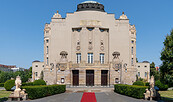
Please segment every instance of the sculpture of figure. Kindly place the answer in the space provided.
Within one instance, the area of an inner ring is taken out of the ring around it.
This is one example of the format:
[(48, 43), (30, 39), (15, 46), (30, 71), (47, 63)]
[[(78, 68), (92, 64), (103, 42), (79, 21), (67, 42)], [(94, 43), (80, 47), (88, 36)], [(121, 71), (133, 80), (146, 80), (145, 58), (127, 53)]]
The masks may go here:
[(15, 91), (16, 90), (21, 90), (20, 87), (22, 82), (19, 75), (16, 77), (15, 83), (16, 87)]

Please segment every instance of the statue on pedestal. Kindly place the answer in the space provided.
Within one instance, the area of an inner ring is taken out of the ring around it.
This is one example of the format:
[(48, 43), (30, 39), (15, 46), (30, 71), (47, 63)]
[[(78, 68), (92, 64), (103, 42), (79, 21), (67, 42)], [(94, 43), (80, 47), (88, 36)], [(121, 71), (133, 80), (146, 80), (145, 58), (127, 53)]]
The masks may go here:
[(28, 95), (29, 94), (25, 93), (25, 89), (22, 89), (21, 91), (20, 87), (22, 84), (22, 82), (19, 75), (16, 77), (15, 83), (16, 87), (17, 88), (13, 91), (15, 92), (12, 92), (8, 98), (8, 101), (17, 101), (26, 100)]

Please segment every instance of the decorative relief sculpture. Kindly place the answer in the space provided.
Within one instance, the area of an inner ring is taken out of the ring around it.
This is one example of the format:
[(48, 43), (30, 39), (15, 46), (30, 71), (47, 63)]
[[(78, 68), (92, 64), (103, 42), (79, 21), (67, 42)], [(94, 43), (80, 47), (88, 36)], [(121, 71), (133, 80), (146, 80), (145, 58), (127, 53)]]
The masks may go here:
[(101, 39), (100, 46), (100, 50), (103, 51), (104, 49), (103, 39), (102, 41)]
[(60, 62), (61, 63), (67, 63), (68, 61), (67, 57), (68, 53), (65, 51), (63, 51), (59, 54), (61, 55)]
[(135, 34), (136, 32), (136, 30), (135, 25), (129, 25), (129, 28), (131, 29), (129, 29), (131, 33), (131, 34)]
[(122, 14), (119, 19), (128, 19), (126, 15), (125, 15), (123, 11)]
[(92, 45), (92, 41), (90, 39), (88, 49), (91, 50), (93, 49)]
[(76, 50), (79, 51), (80, 49), (80, 41), (78, 41), (77, 44)]
[(120, 54), (120, 53), (116, 51), (112, 53), (113, 57), (113, 62), (112, 60), (113, 66), (113, 68), (116, 70), (120, 69), (122, 66), (122, 64), (119, 58)]
[(57, 14), (56, 12), (53, 16), (53, 18), (62, 18), (60, 14), (59, 15), (59, 11), (57, 9)]

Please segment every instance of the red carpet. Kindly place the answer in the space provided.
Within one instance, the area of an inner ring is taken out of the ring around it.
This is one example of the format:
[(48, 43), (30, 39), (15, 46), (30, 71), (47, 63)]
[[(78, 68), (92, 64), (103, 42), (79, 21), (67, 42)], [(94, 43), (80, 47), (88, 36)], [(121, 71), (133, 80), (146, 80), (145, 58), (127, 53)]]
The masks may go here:
[(93, 92), (84, 92), (82, 97), (81, 102), (98, 102), (96, 100), (95, 93)]

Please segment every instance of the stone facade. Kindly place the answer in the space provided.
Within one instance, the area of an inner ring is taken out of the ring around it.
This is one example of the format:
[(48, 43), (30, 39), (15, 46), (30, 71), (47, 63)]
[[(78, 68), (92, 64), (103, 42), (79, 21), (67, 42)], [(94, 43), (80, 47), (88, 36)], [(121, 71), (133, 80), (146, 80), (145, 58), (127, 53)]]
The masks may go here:
[(149, 82), (150, 80), (150, 63), (146, 61), (145, 61), (141, 63), (137, 63), (136, 65), (137, 69), (137, 73), (138, 77), (142, 78)]
[[(118, 83), (127, 84), (132, 84), (136, 79), (137, 68), (136, 67), (136, 29), (134, 25), (130, 25), (129, 20), (123, 12), (119, 19), (116, 19), (114, 14), (109, 14), (104, 10), (104, 6), (99, 3), (95, 2), (84, 2), (79, 4), (76, 12), (72, 13), (67, 13), (66, 18), (62, 18), (58, 11), (53, 16), (50, 23), (45, 24), (44, 35), (44, 80), (49, 84), (65, 84), (71, 86), (108, 86), (113, 85)], [(83, 8), (79, 5), (86, 6), (88, 7)]]
[(37, 61), (33, 61), (32, 64), (32, 81), (37, 80), (41, 78), (41, 72), (43, 71), (44, 67), (44, 62)]

